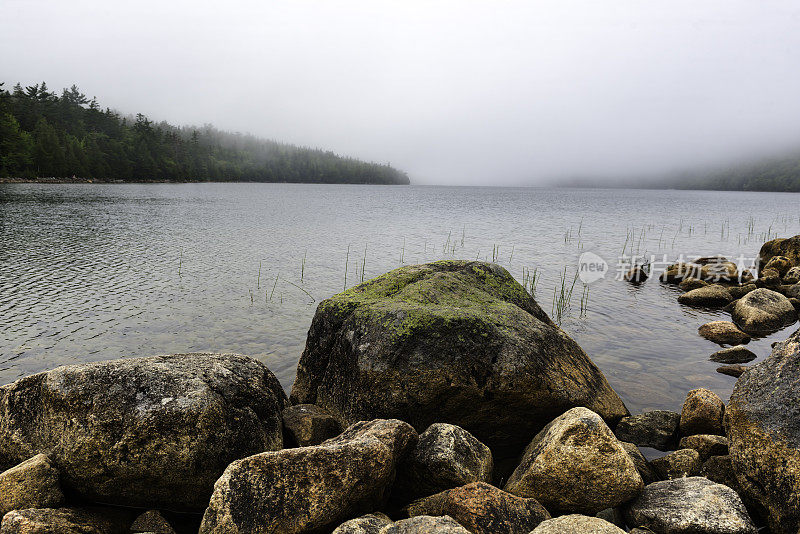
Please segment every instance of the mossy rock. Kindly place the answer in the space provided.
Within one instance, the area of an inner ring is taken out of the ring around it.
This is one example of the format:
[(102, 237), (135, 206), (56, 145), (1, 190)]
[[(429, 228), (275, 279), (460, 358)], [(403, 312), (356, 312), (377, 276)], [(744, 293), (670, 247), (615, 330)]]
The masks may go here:
[(436, 421), (459, 425), (488, 445), (498, 456), (516, 455), (543, 426), (573, 406), (587, 406), (612, 423), (628, 414), (624, 404), (583, 350), (544, 313), (535, 301), (505, 269), (486, 262), (444, 261), (397, 269), (321, 302), (312, 323), (291, 396), (293, 403), (314, 403), (330, 411), (345, 424), (377, 418), (396, 418), (409, 422), (420, 432)]
[(787, 340), (776, 345), (771, 355), (764, 361), (752, 367), (739, 378), (734, 388), (727, 409), (726, 422), (732, 466), (745, 497), (756, 503), (767, 518), (772, 532), (776, 534), (796, 534), (800, 528), (800, 330)]

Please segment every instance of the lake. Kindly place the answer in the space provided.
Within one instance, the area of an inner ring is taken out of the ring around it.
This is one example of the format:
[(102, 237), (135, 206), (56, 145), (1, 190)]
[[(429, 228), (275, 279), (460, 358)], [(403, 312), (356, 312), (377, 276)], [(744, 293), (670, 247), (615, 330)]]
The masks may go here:
[[(581, 253), (592, 252), (609, 263), (608, 276), (590, 284), (582, 309), (583, 284), (577, 280), (570, 305), (561, 318), (562, 327), (584, 348), (633, 412), (657, 408), (678, 410), (688, 389), (707, 386), (727, 399), (735, 379), (717, 373), (707, 357), (719, 347), (697, 336), (697, 328), (706, 321), (729, 317), (723, 312), (692, 309), (677, 304), (678, 289), (652, 279), (637, 286), (615, 279), (619, 255), (637, 253), (670, 259), (716, 254), (753, 259), (765, 239), (800, 234), (799, 194), (767, 193), (459, 187), (245, 184), (46, 185), (38, 184), (0, 184), (0, 384), (59, 365), (95, 360), (191, 351), (237, 352), (250, 355), (270, 366), (288, 392), (316, 305), (324, 298), (400, 265), (447, 259), (495, 260), (521, 281), (536, 272), (535, 297), (548, 314), (565, 268), (567, 284), (572, 286)], [(795, 326), (749, 345), (762, 358), (768, 355), (772, 341), (786, 338)]]

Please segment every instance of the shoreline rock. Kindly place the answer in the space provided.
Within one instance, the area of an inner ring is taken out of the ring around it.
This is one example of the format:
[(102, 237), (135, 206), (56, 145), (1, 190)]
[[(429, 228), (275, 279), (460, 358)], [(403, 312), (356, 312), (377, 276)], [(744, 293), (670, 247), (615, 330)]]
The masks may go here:
[(30, 376), (0, 388), (0, 455), (4, 463), (16, 463), (45, 452), (59, 471), (64, 488), (91, 502), (182, 511), (199, 511), (205, 508), (216, 480), (231, 461), (259, 452), (283, 447), (281, 413), (287, 399), (277, 379), (262, 363), (242, 355), (193, 353), (117, 360), (66, 366)]
[(795, 534), (800, 528), (800, 329), (785, 341), (777, 344), (767, 359), (751, 368), (741, 376), (734, 387), (727, 410), (726, 424), (733, 468), (742, 490), (751, 502), (759, 503), (768, 518), (771, 531), (776, 534)]
[(517, 469), (513, 472), (504, 489), (510, 493), (524, 497), (534, 497), (552, 513), (583, 513), (594, 514), (604, 509), (614, 507), (635, 497), (645, 486), (633, 460), (599, 415), (585, 408), (573, 408), (557, 418), (545, 427), (529, 444)]
[(461, 426), (491, 448), (497, 459), (517, 456), (531, 436), (556, 417), (574, 406), (585, 405), (613, 424), (629, 412), (603, 375), (578, 345), (546, 315), (524, 288), (503, 267), (483, 262), (443, 261), (397, 269), (332, 297), (319, 305), (311, 326), (290, 398), (296, 403), (314, 403), (334, 414), (342, 423), (378, 418), (392, 417), (407, 421), (420, 432), (436, 421)]
[(200, 527), (200, 534), (236, 532), (278, 532), (289, 534), (332, 528), (346, 519), (380, 509), (387, 502), (397, 466), (403, 457), (416, 443), (418, 435), (409, 424), (398, 420), (375, 420), (354, 424), (338, 436), (319, 445), (261, 453), (232, 462), (214, 485), (214, 491)]

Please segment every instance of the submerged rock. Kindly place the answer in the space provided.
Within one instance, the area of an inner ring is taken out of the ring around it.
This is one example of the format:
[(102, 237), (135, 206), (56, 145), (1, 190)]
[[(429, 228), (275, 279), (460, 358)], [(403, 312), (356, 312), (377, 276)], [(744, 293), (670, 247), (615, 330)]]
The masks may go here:
[(603, 519), (576, 514), (560, 516), (543, 522), (529, 534), (575, 534), (579, 533), (604, 534), (624, 534), (625, 531), (613, 524)]
[(723, 306), (735, 300), (728, 289), (718, 284), (715, 284), (695, 289), (683, 294), (678, 297), (678, 302), (685, 305), (692, 306), (704, 306), (708, 307)]
[(618, 440), (630, 442), (642, 447), (649, 447), (664, 451), (673, 449), (675, 444), (680, 420), (680, 414), (663, 410), (655, 410), (624, 417), (617, 425), (614, 432)]
[(516, 282), (506, 270), (494, 264), (464, 261), (445, 261), (396, 269), (320, 303), (312, 323), (291, 396), (294, 402), (316, 403), (346, 422), (391, 416), (411, 423), (419, 432), (436, 422), (447, 422), (464, 428), (492, 449), (496, 456), (507, 457), (518, 454), (527, 439), (555, 417), (574, 406), (585, 405), (613, 423), (628, 414), (626, 408), (598, 368), (566, 333), (553, 323), (520, 284)]
[(131, 515), (128, 511), (96, 507), (90, 508), (31, 508), (11, 511), (4, 516), (0, 528), (0, 534), (128, 534)]
[(409, 505), (407, 512), (412, 516), (425, 515), (448, 515), (474, 534), (492, 534), (498, 532), (509, 534), (527, 534), (544, 520), (549, 519), (551, 514), (534, 498), (523, 498), (508, 493), (486, 483), (479, 482), (446, 491), (424, 498)]
[(699, 327), (698, 332), (701, 336), (720, 345), (736, 345), (749, 343), (751, 338), (745, 333), (740, 330), (734, 323), (727, 321), (712, 321)]
[(701, 477), (689, 477), (657, 482), (646, 487), (638, 497), (624, 509), (628, 526), (647, 528), (658, 534), (756, 534), (757, 530), (738, 495), (730, 488)]
[(672, 479), (698, 475), (701, 467), (701, 459), (698, 451), (691, 449), (681, 449), (670, 453), (660, 458), (652, 460), (650, 464), (661, 479)]
[(725, 348), (714, 353), (709, 357), (710, 361), (718, 363), (731, 364), (747, 363), (757, 358), (757, 355), (742, 345), (738, 345), (733, 347)]
[(355, 424), (338, 436), (319, 445), (257, 454), (231, 463), (217, 482), (200, 528), (200, 534), (238, 532), (278, 532), (290, 534), (331, 528), (347, 518), (379, 509), (387, 500), (398, 462), (416, 444), (417, 434), (409, 424), (397, 420), (375, 420)]
[(52, 466), (48, 457), (43, 454), (39, 454), (0, 474), (0, 517), (12, 510), (31, 508), (47, 508), (60, 506), (64, 501), (64, 496), (60, 488), (58, 471)]
[(291, 442), (301, 447), (319, 444), (339, 434), (342, 430), (338, 421), (326, 411), (316, 406), (309, 404), (302, 404), (287, 407), (282, 412), (284, 427)]
[(616, 506), (629, 500), (637, 495), (644, 485), (635, 464), (621, 444), (599, 416), (587, 408), (573, 408), (547, 425), (529, 444), (519, 465), (507, 482), (505, 490), (516, 495), (535, 498), (553, 513), (577, 512), (594, 514), (604, 509)]
[(761, 288), (747, 294), (737, 302), (732, 314), (733, 322), (746, 333), (757, 335), (762, 335), (771, 333), (781, 329), (797, 321), (797, 313), (793, 306), (785, 296), (777, 292), (765, 288)]
[(743, 374), (747, 370), (747, 366), (736, 364), (732, 364), (730, 365), (724, 365), (717, 368), (716, 370), (718, 373), (730, 376), (737, 378)]
[(772, 532), (776, 534), (796, 534), (800, 526), (800, 330), (787, 340), (776, 345), (771, 355), (764, 361), (750, 368), (735, 384), (728, 407), (726, 421), (733, 467), (744, 494), (764, 507)]
[(645, 282), (649, 277), (650, 272), (650, 268), (649, 264), (637, 264), (625, 273), (623, 277), (625, 281), (630, 282), (636, 284)]
[(406, 501), (432, 494), (474, 482), (490, 482), (492, 477), (493, 461), (490, 449), (465, 430), (457, 426), (444, 423), (435, 423), (420, 435), (418, 443), (398, 469), (395, 492)]
[(216, 479), (231, 461), (257, 452), (282, 448), (281, 412), (287, 399), (277, 379), (264, 365), (246, 356), (226, 354), (179, 354), (65, 366), (21, 379), (0, 389), (0, 455), (5, 463), (18, 462), (45, 451), (60, 471), (63, 487), (87, 500), (119, 505), (201, 511), (206, 505)]
[(696, 434), (713, 434), (724, 435), (723, 422), (725, 407), (723, 400), (715, 393), (705, 388), (698, 388), (689, 392), (682, 408), (679, 429), (682, 436), (688, 436)]

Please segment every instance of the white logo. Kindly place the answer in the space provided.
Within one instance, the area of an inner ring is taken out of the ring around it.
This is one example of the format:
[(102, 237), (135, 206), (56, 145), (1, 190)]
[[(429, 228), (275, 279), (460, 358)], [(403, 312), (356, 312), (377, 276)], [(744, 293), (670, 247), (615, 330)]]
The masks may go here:
[(585, 284), (589, 284), (595, 282), (604, 278), (607, 272), (609, 267), (606, 261), (595, 253), (589, 252), (584, 252), (579, 259), (578, 271), (580, 280)]

